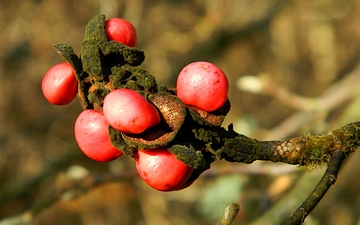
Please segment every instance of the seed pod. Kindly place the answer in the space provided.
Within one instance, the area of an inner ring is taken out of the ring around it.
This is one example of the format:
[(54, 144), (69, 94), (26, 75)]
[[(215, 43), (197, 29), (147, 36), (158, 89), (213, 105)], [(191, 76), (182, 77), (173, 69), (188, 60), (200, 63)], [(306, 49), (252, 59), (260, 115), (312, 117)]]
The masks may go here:
[(173, 95), (168, 92), (159, 92), (149, 96), (149, 100), (157, 107), (162, 117), (163, 122), (158, 125), (151, 128), (138, 135), (130, 134), (123, 134), (123, 138), (128, 142), (129, 146), (134, 147), (141, 148), (139, 149), (154, 148), (160, 146), (164, 146), (174, 139), (177, 133), (180, 129), (185, 119), (186, 115), (186, 109), (184, 105), (180, 99)]

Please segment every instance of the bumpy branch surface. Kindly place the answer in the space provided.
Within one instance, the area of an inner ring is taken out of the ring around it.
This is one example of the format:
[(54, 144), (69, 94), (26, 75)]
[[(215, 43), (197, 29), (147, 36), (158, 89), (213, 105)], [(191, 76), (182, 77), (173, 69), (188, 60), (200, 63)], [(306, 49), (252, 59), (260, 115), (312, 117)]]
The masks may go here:
[(360, 144), (360, 122), (355, 122), (344, 126), (344, 127), (331, 131), (326, 134), (317, 136), (308, 134), (303, 136), (290, 139), (283, 141), (260, 141), (241, 135), (231, 138), (225, 140), (222, 152), (222, 156), (225, 160), (246, 163), (251, 163), (256, 160), (265, 160), (275, 162), (281, 162), (295, 165), (308, 166), (317, 166), (327, 164), (335, 152), (339, 151), (346, 156), (355, 151), (355, 150)]

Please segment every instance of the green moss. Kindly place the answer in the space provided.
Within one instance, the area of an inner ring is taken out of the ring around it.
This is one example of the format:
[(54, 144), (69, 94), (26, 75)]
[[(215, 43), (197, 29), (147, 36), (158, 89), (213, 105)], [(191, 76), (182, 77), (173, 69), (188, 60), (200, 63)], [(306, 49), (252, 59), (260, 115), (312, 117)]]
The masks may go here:
[(328, 151), (328, 150), (332, 148), (333, 142), (331, 136), (317, 136), (317, 137), (310, 135), (305, 135), (303, 139), (304, 146), (303, 150), (303, 154), (299, 155), (300, 160), (299, 161), (299, 165), (305, 166), (316, 167), (324, 165), (324, 164), (329, 162), (331, 156)]
[(129, 80), (124, 84), (124, 88), (125, 86), (126, 88), (138, 91), (140, 94), (139, 88), (135, 81), (131, 80)]
[(106, 42), (98, 45), (102, 52), (104, 56), (104, 57), (108, 58), (107, 62), (116, 65), (121, 65), (128, 64), (132, 66), (137, 66), (141, 64), (144, 60), (145, 58), (144, 52), (138, 49), (130, 47), (118, 42), (114, 41), (109, 41), (111, 42)]
[(220, 159), (221, 158), (223, 158), (228, 161), (232, 162), (236, 162), (251, 163), (256, 160), (259, 155), (260, 144), (257, 140), (248, 138), (246, 136), (240, 135), (239, 136), (232, 138), (225, 138), (223, 147), (216, 153), (221, 155)]
[(93, 108), (86, 96), (88, 95), (88, 90), (91, 85), (87, 85), (84, 81), (84, 79), (88, 77), (87, 73), (83, 71), (83, 68), (81, 60), (74, 52), (72, 47), (65, 43), (61, 42), (53, 45), (54, 50), (60, 55), (62, 56), (64, 60), (68, 62), (72, 67), (75, 73), (76, 78), (78, 81), (78, 91), (80, 94), (84, 108), (88, 109)]
[(195, 128), (191, 131), (195, 134), (195, 138), (200, 141), (202, 141), (206, 143), (215, 143), (219, 144), (221, 140), (221, 139), (218, 135), (218, 133), (212, 130), (203, 128), (197, 129)]
[(96, 43), (92, 41), (83, 41), (82, 44), (81, 56), (81, 60), (83, 65), (83, 70), (92, 77), (93, 77), (93, 80), (101, 80), (103, 79), (102, 72), (102, 68), (100, 56), (99, 49)]
[(147, 71), (138, 67), (131, 67), (127, 69), (132, 73), (132, 75), (129, 79), (134, 81), (141, 90), (146, 92), (149, 93), (155, 93), (159, 90), (157, 90), (157, 85), (155, 77)]
[(343, 146), (341, 150), (346, 154), (346, 156), (354, 152), (360, 144), (360, 122), (356, 122), (358, 123), (352, 123), (345, 126), (329, 133), (329, 135), (336, 137), (337, 142), (342, 144)]
[(55, 51), (56, 52), (63, 57), (63, 59), (69, 63), (72, 67), (74, 71), (78, 81), (81, 80), (82, 72), (83, 74), (82, 64), (80, 58), (74, 53), (73, 48), (66, 43), (60, 42), (61, 43), (54, 44), (53, 47)]
[(109, 77), (112, 82), (112, 86), (117, 89), (118, 88), (122, 88), (130, 76), (132, 75), (130, 71), (126, 70), (124, 67), (120, 66), (113, 66), (111, 69), (111, 73), (110, 77)]
[(100, 106), (104, 105), (103, 104), (104, 99), (107, 94), (110, 93), (110, 90), (104, 86), (105, 85), (101, 82), (97, 82), (95, 85), (97, 86), (97, 89), (96, 89), (92, 92), (88, 94), (88, 96), (89, 102), (94, 104), (94, 103)]
[(96, 42), (94, 43), (100, 44), (104, 43), (108, 41), (107, 38), (105, 30), (105, 15), (101, 14), (91, 19), (86, 26), (84, 40), (86, 41), (90, 40)]
[(205, 170), (209, 168), (210, 168), (210, 164), (207, 163), (204, 156), (201, 151), (195, 150), (194, 148), (185, 146), (183, 145), (174, 145), (169, 148), (170, 152), (175, 155), (175, 157), (194, 169)]
[(123, 138), (122, 135), (122, 133), (109, 126), (108, 129), (111, 142), (114, 147), (121, 151), (125, 154), (133, 158), (136, 158), (136, 153), (137, 149), (129, 147), (129, 146)]

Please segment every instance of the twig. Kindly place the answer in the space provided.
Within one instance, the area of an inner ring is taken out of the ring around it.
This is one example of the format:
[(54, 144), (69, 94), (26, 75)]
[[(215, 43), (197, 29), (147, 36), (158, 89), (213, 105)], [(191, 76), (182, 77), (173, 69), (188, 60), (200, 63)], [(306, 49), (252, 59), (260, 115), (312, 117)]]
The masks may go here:
[(280, 198), (276, 199), (274, 203), (263, 215), (259, 215), (256, 220), (251, 223), (251, 225), (277, 225), (283, 223), (285, 219), (289, 218), (298, 206), (299, 207), (312, 191), (321, 178), (325, 172), (325, 168), (320, 168), (310, 172), (304, 172), (297, 176), (294, 181), (291, 188), (286, 191)]
[[(346, 125), (338, 129), (334, 130), (322, 135), (305, 135), (283, 141), (257, 141), (259, 140), (249, 138), (243, 135), (239, 135), (229, 138), (224, 137), (224, 146), (217, 152), (221, 153), (221, 157), (228, 161), (233, 162), (251, 163), (257, 160), (263, 160), (275, 162), (281, 162), (289, 164), (311, 167), (316, 167), (328, 164), (332, 155), (339, 149), (347, 156), (353, 152), (360, 144), (360, 122), (354, 122)], [(231, 127), (229, 127), (229, 132), (231, 132)]]
[(328, 190), (335, 182), (339, 171), (342, 164), (346, 157), (344, 153), (340, 151), (336, 151), (332, 157), (328, 167), (325, 173), (320, 181), (313, 191), (304, 202), (301, 206), (297, 208), (295, 212), (292, 214), (290, 218), (283, 223), (283, 225), (295, 225), (303, 223), (305, 219), (309, 214), (315, 207), (323, 197)]
[(298, 95), (285, 88), (274, 80), (267, 74), (260, 74), (257, 76), (252, 76), (250, 75), (239, 78), (237, 82), (237, 85), (240, 90), (251, 92), (256, 94), (260, 94), (259, 93), (271, 96), (292, 107), (295, 109), (309, 111), (315, 109), (318, 104), (318, 98), (309, 98)]

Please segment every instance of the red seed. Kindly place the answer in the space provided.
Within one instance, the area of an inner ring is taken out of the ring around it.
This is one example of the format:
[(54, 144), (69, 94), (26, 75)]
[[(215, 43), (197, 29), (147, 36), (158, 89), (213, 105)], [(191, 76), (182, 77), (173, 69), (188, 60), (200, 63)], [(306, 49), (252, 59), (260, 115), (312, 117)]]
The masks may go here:
[(161, 118), (155, 106), (143, 96), (134, 90), (122, 88), (121, 89), (117, 89), (111, 92), (105, 97), (103, 105), (103, 111), (106, 119), (113, 128), (122, 132), (136, 134), (141, 133), (150, 127), (154, 126), (160, 123)]
[(142, 179), (150, 186), (160, 191), (172, 191), (181, 189), (192, 174), (193, 169), (185, 164), (181, 161), (177, 159), (172, 153), (163, 148), (158, 149), (138, 150), (138, 156), (136, 160), (136, 167), (139, 174)]
[(105, 29), (107, 36), (108, 40), (110, 41), (114, 40), (124, 44), (128, 46), (133, 47), (136, 45), (137, 39), (136, 29), (134, 27), (129, 21), (119, 18), (111, 18), (105, 21)]
[(89, 109), (83, 111), (78, 117), (75, 123), (74, 134), (75, 132), (75, 138), (79, 147), (85, 155), (92, 159), (96, 161), (104, 162), (108, 162), (118, 158), (122, 155), (122, 152), (114, 147), (111, 143), (110, 138), (108, 131), (108, 123), (105, 118), (102, 112), (95, 110)]
[(176, 86), (177, 92), (177, 96), (185, 103), (183, 104), (192, 105), (209, 112), (214, 111), (218, 109), (223, 106), (227, 99), (228, 91), (228, 82), (227, 78), (225, 74), (220, 68), (213, 64), (208, 62), (204, 62), (195, 62), (188, 65), (182, 69), (178, 76)]
[(64, 105), (70, 103), (75, 97), (77, 93), (78, 89), (78, 81), (77, 81), (73, 70), (70, 64), (66, 62), (64, 62), (55, 65), (48, 70), (44, 76), (42, 80), (42, 90), (43, 94), (48, 101), (52, 104), (57, 105)]

